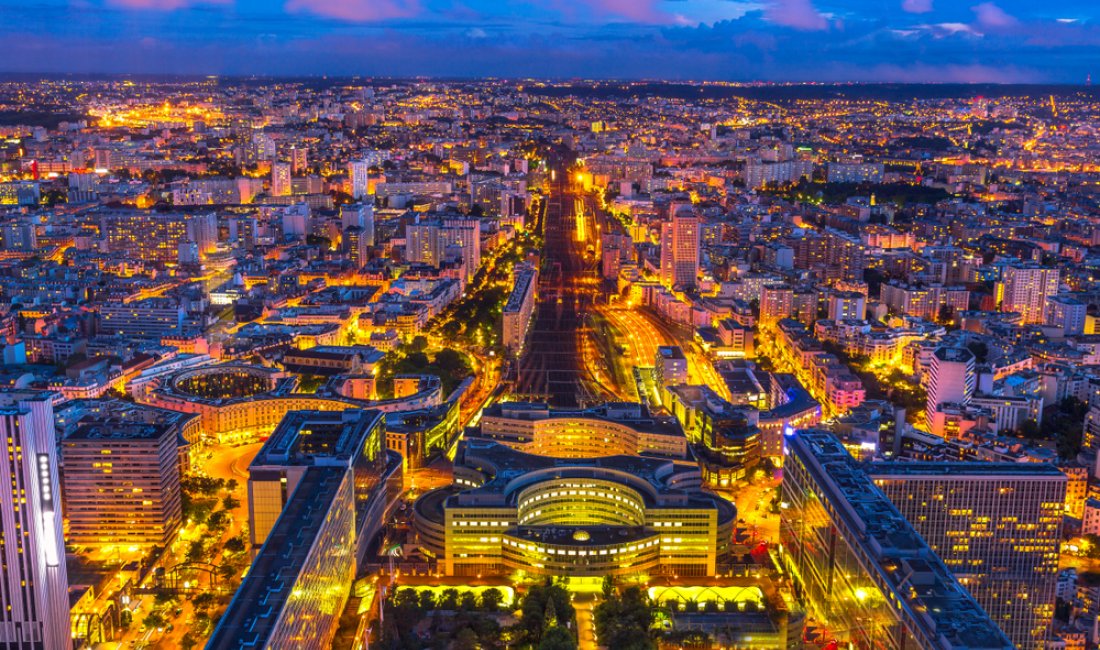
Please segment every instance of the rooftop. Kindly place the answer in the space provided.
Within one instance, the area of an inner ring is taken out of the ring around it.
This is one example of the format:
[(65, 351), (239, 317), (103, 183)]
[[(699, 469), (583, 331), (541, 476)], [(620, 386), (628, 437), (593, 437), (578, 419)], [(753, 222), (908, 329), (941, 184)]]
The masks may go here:
[(903, 622), (911, 631), (936, 642), (935, 648), (1008, 649), (1013, 645), (909, 523), (830, 432), (804, 429), (790, 438), (788, 444), (792, 454), (801, 458), (811, 474), (822, 499), (831, 503), (835, 522), (850, 546), (861, 550), (857, 555), (874, 563), (863, 568), (898, 596), (889, 600)]
[(206, 646), (207, 650), (223, 650), (266, 647), (266, 642), (279, 620), (283, 609), (311, 552), (316, 537), (321, 530), (346, 474), (343, 468), (315, 467), (306, 471), (248, 572)]
[(250, 467), (278, 465), (315, 465), (320, 459), (352, 461), (364, 446), (364, 441), (381, 421), (383, 416), (382, 411), (349, 409), (344, 411), (319, 411), (313, 410), (291, 411), (286, 414), (254, 459)]

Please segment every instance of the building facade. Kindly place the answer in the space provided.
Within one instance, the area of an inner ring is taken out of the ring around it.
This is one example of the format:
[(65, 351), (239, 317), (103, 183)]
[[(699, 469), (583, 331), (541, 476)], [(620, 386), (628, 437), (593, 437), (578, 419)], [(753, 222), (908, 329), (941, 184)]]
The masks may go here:
[(0, 592), (0, 646), (8, 650), (67, 650), (72, 647), (68, 586), (53, 416), (52, 394), (38, 391), (2, 391), (0, 395), (0, 433), (8, 448), (5, 477), (0, 490), (0, 532), (3, 536), (0, 552), (3, 568), (0, 579), (4, 587)]
[(117, 544), (165, 545), (181, 525), (181, 440), (185, 440), (186, 427), (195, 416), (117, 401), (95, 401), (64, 436), (61, 445), (61, 454), (65, 469), (63, 498), (68, 526), (68, 540), (71, 544), (94, 547)]
[(1054, 466), (1038, 463), (987, 463), (983, 462), (939, 463), (896, 462), (872, 464), (868, 472), (876, 484), (1018, 648), (1041, 649), (1049, 639), (1053, 617), (1067, 477)]
[(831, 433), (805, 429), (788, 436), (781, 497), (780, 564), (791, 577), (795, 594), (820, 628), (830, 635), (829, 641), (861, 648), (948, 650), (960, 648), (1008, 650), (1014, 646), (884, 494)]
[(438, 557), (445, 575), (507, 574), (516, 571), (549, 576), (589, 576), (659, 574), (687, 576), (714, 576), (718, 560), (728, 553), (737, 511), (729, 502), (700, 490), (701, 477), (697, 466), (664, 460), (626, 456), (609, 456), (587, 459), (563, 459), (522, 453), (491, 441), (469, 440), (461, 442), (455, 462), (455, 485), (425, 494), (414, 506), (414, 526), (425, 552)]

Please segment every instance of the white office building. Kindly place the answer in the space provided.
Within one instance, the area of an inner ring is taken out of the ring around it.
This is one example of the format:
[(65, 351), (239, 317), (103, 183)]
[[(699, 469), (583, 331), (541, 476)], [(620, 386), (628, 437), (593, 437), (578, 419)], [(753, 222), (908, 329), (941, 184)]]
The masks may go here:
[(8, 448), (6, 479), (0, 487), (0, 532), (3, 542), (0, 546), (4, 570), (0, 574), (0, 648), (11, 650), (68, 650), (72, 647), (70, 613), (56, 451), (52, 394), (32, 391), (0, 391), (0, 432)]

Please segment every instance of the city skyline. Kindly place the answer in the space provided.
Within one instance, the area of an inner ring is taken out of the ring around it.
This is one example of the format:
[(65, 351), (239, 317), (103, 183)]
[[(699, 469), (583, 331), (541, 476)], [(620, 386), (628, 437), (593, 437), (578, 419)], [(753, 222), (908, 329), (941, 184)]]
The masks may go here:
[[(489, 64), (445, 50), (434, 40), (475, 20), (433, 0), (319, 4), (298, 0), (261, 12), (242, 0), (81, 0), (37, 3), (7, 26), (39, 24), (38, 35), (113, 44), (120, 62), (151, 69), (173, 60), (156, 43), (205, 39), (186, 64), (206, 71), (212, 51), (280, 74), (81, 74), (110, 61), (76, 48), (53, 48), (30, 63), (68, 56), (55, 73), (0, 73), (0, 434), (7, 443), (8, 477), (0, 488), (0, 647), (30, 649), (570, 650), (692, 648), (775, 650), (1100, 650), (1100, 89), (1074, 84), (951, 83), (948, 57), (938, 57), (945, 84), (683, 82), (652, 68), (657, 82), (335, 74), (364, 60), (332, 50), (320, 75), (300, 41), (378, 33), (378, 46), (415, 28), (431, 46), (411, 57), (398, 45), (370, 65), (438, 63), (483, 72)], [(504, 65), (572, 65), (562, 48), (615, 48), (626, 67), (636, 46), (670, 66), (706, 57), (677, 41), (666, 51), (635, 35), (723, 29), (742, 20), (804, 42), (775, 45), (795, 58), (818, 46), (818, 76), (840, 51), (824, 43), (853, 36), (839, 4), (808, 0), (751, 5), (700, 0), (577, 3), (472, 3), (501, 22), (499, 43), (547, 25), (544, 51), (495, 57)], [(907, 0), (892, 20), (963, 21), (974, 47), (952, 55), (991, 65), (990, 34), (1041, 36), (1041, 9), (987, 3), (950, 9), (940, 0)], [(277, 19), (284, 23), (263, 48), (240, 52)], [(133, 29), (162, 38), (135, 55)], [(1061, 45), (1031, 59), (1041, 69), (1065, 53)], [(310, 74), (294, 76), (282, 57), (290, 52)], [(600, 41), (612, 24), (624, 39)]]
[(343, 75), (465, 77), (511, 77), (833, 82), (1085, 83), (1093, 71), (1093, 51), (1100, 43), (1096, 5), (1077, 0), (1051, 7), (1014, 0), (957, 3), (929, 0), (892, 0), (884, 4), (857, 0), (695, 0), (506, 2), (430, 0), (337, 1), (293, 0), (280, 4), (248, 0), (39, 0), (30, 4), (2, 1), (0, 10), (6, 17), (0, 33), (11, 46), (0, 72), (262, 75)]

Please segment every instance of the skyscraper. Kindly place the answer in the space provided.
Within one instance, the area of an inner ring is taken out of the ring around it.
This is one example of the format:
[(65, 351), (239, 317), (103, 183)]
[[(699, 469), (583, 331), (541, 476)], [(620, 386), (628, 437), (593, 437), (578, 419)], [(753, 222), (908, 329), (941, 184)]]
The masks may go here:
[(308, 149), (304, 146), (299, 145), (291, 148), (290, 154), (292, 173), (297, 174), (305, 174), (308, 170)]
[(364, 239), (364, 234), (361, 228), (357, 226), (351, 226), (344, 230), (342, 243), (345, 252), (349, 258), (357, 267), (361, 267), (365, 265), (369, 259), (369, 248)]
[(373, 205), (368, 202), (366, 203), (343, 205), (340, 210), (342, 228), (358, 227), (361, 231), (360, 239), (368, 247), (374, 245), (374, 216)]
[(1018, 648), (1043, 648), (1054, 614), (1055, 596), (1067, 477), (1055, 466), (1038, 463), (997, 463), (975, 462), (943, 463), (892, 462), (872, 464), (867, 473)]
[(406, 238), (405, 255), (408, 262), (438, 265), (442, 258), (443, 253), (439, 235), (440, 223), (431, 221), (425, 221), (406, 226)]
[(670, 220), (662, 224), (661, 251), (661, 282), (670, 287), (691, 287), (695, 286), (699, 263), (700, 233), (700, 220), (686, 207), (682, 207), (673, 213)]
[(52, 395), (44, 392), (20, 391), (2, 391), (0, 395), (0, 432), (8, 449), (5, 479), (0, 490), (0, 560), (4, 564), (0, 576), (0, 647), (12, 650), (68, 650), (71, 646), (71, 627), (55, 440)]
[(975, 356), (968, 348), (944, 346), (936, 349), (932, 356), (927, 382), (926, 423), (929, 430), (936, 435), (945, 435), (945, 420), (941, 408), (945, 403), (962, 406), (968, 403), (973, 396), (976, 386)]
[(272, 167), (271, 196), (288, 196), (292, 194), (291, 167), (290, 163), (280, 162), (274, 162)]
[(350, 189), (350, 193), (356, 200), (360, 200), (368, 195), (369, 185), (369, 170), (370, 166), (368, 162), (364, 160), (350, 161), (348, 165), (349, 171)]
[(794, 591), (829, 641), (858, 648), (919, 648), (929, 650), (1013, 648), (1012, 644), (918, 533), (830, 432), (803, 430), (787, 437), (782, 489), (779, 561), (793, 580)]
[(1044, 320), (1047, 297), (1058, 293), (1059, 281), (1059, 270), (1054, 268), (1045, 268), (1036, 264), (1014, 264), (1005, 268), (1002, 281), (998, 286), (1001, 302), (1001, 311), (1021, 313), (1024, 324), (1041, 324)]

